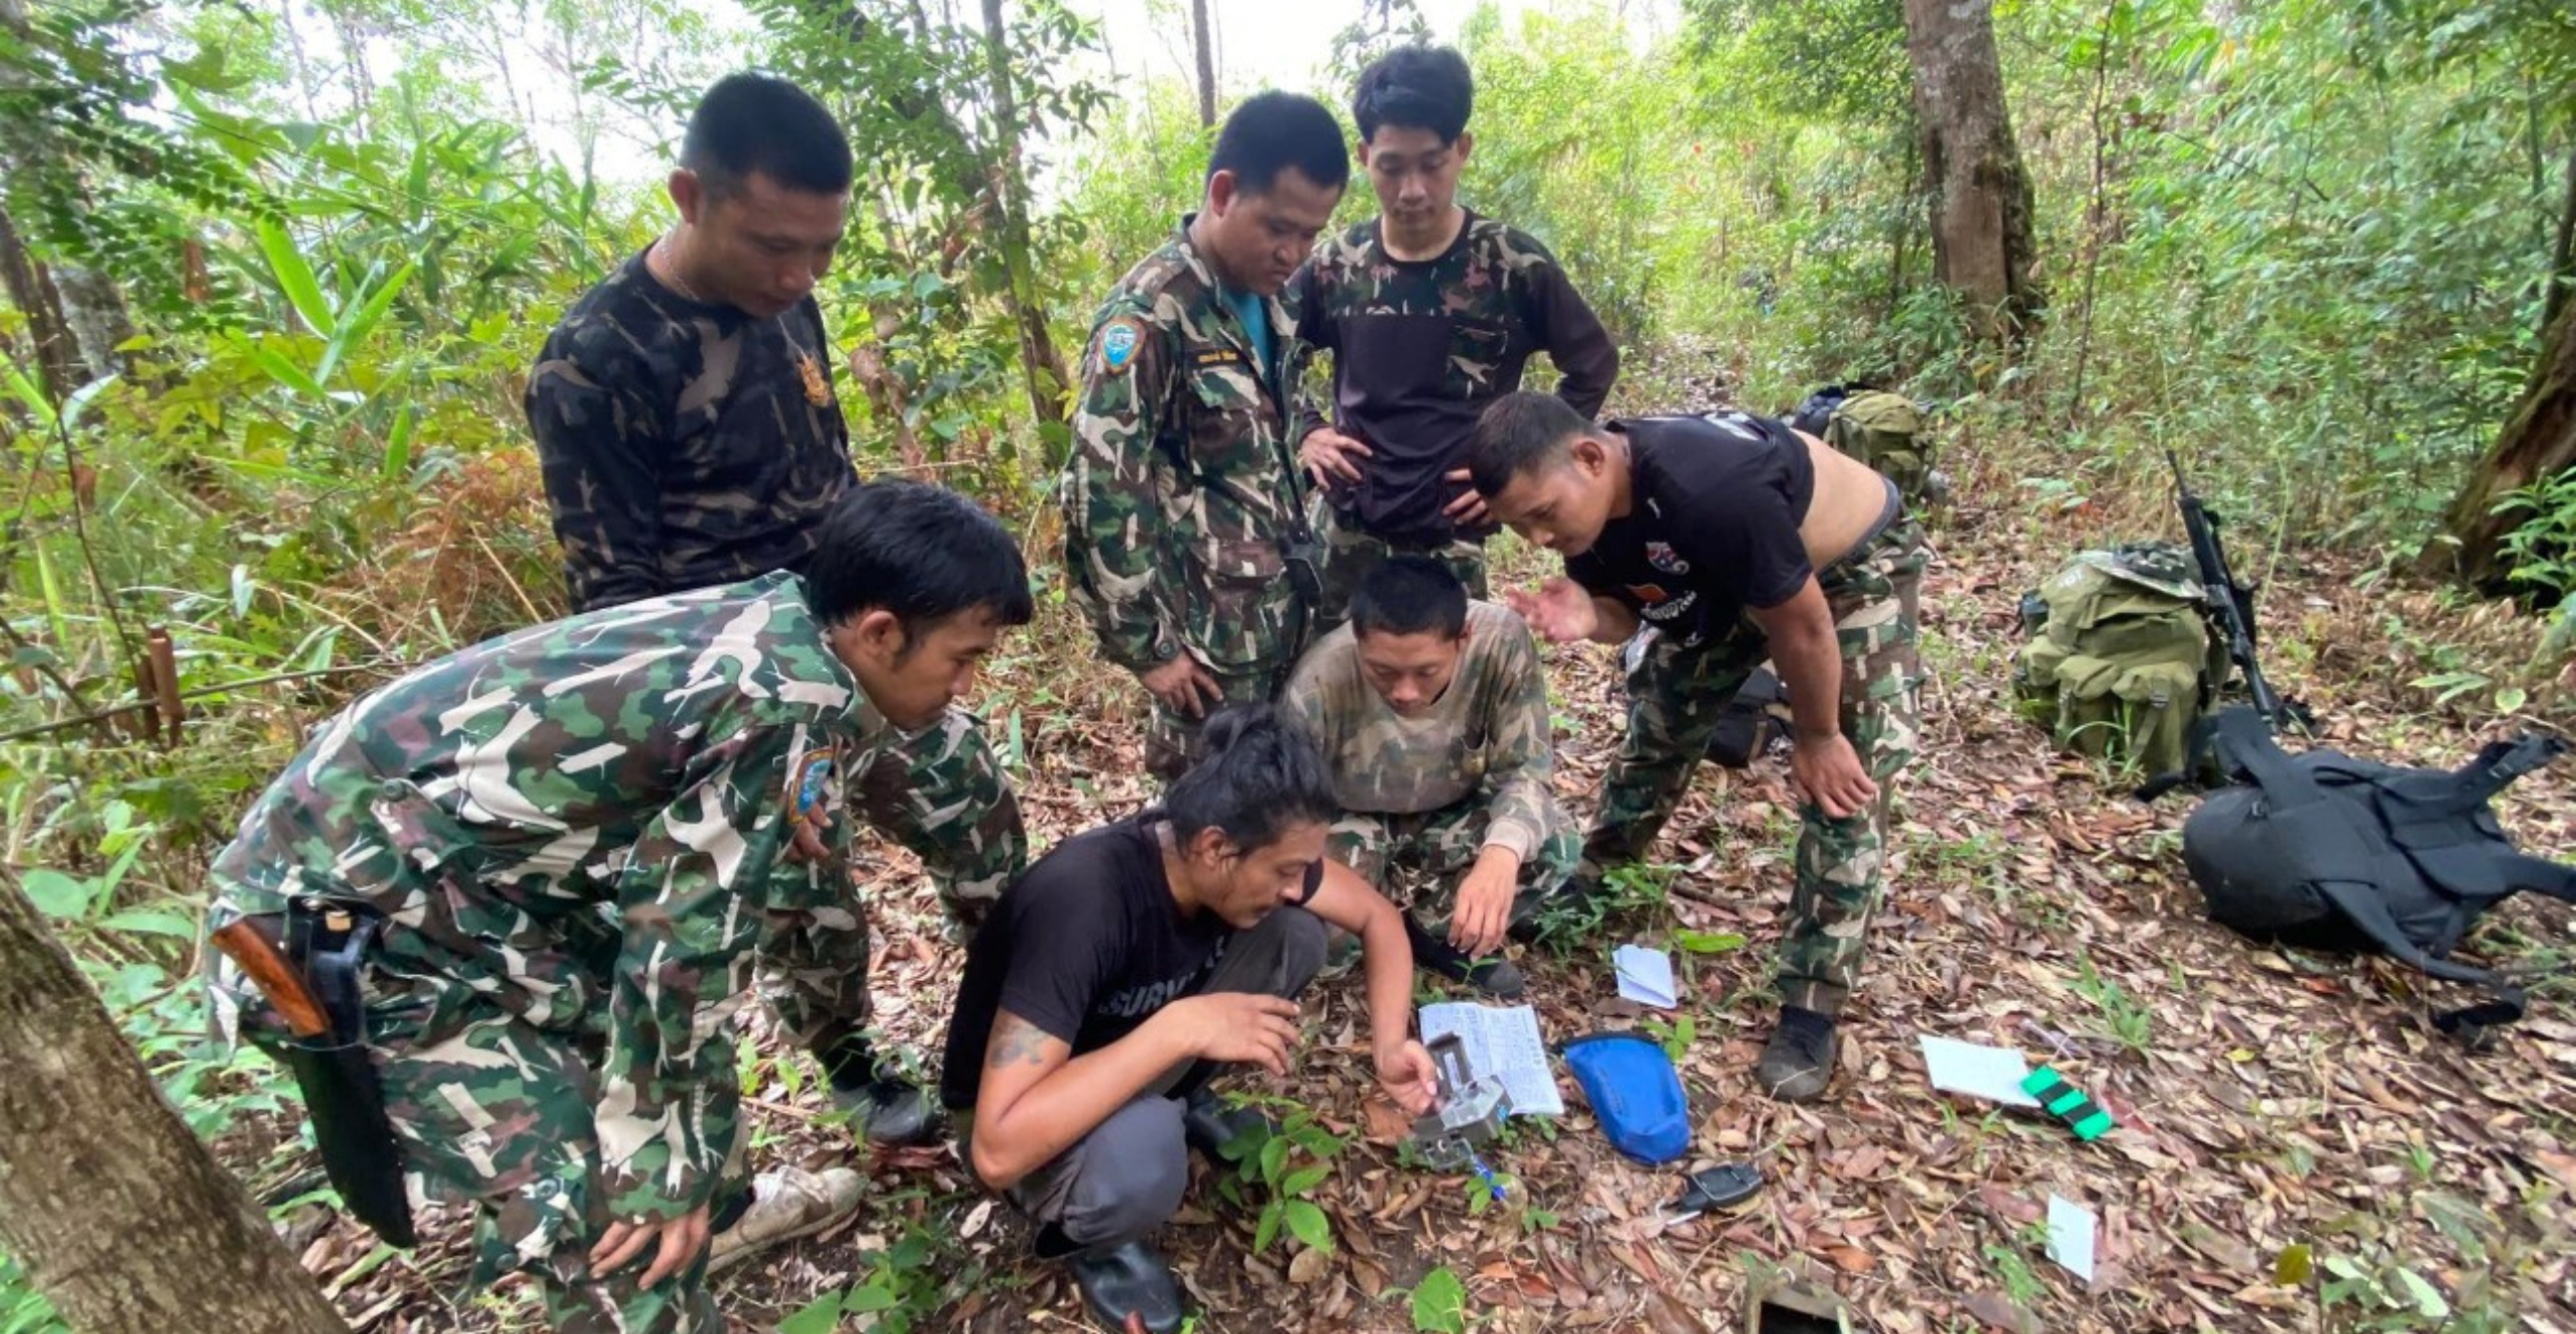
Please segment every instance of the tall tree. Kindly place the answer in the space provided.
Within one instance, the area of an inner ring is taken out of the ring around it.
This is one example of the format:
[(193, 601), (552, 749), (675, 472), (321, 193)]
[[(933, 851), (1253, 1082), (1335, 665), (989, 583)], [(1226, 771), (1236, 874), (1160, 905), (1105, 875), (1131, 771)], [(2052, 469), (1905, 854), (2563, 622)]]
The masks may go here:
[(2430, 573), (2452, 575), (2488, 591), (2504, 592), (2508, 583), (2500, 549), (2502, 541), (2525, 517), (2516, 511), (2498, 513), (2498, 506), (2513, 492), (2576, 466), (2576, 301), (2561, 305), (2544, 339), (2542, 351), (2522, 395), (2495, 442), (2478, 464), (2444, 516), (2444, 532), (2449, 541), (2428, 546), (2424, 559)]
[(1211, 128), (1216, 124), (1216, 94), (1213, 37), (1207, 0), (1191, 0), (1199, 115), (1202, 127)]
[(14, 882), (0, 882), (0, 1068), (10, 1072), (0, 1083), (0, 1244), (71, 1326), (85, 1334), (166, 1334), (173, 1330), (218, 1330), (265, 1334), (348, 1334), (346, 1326), (230, 1178), (167, 1103), (99, 1000)]
[[(120, 291), (103, 274), (76, 263), (46, 263), (29, 250), (26, 234), (12, 221), (0, 241), (11, 301), (28, 316), (48, 389), (58, 402), (80, 386), (121, 366), (121, 354), (115, 351), (135, 333)], [(78, 224), (96, 216), (96, 206), (76, 154), (49, 116), (14, 114), (0, 128), (0, 173), (8, 198), (24, 200), (41, 199), (50, 216)], [(46, 99), (60, 75), (47, 67), (58, 54), (35, 29), (23, 0), (0, 0), (0, 30), (10, 42), (10, 55), (0, 59), (0, 92), (10, 101)]]
[(2036, 251), (2032, 187), (2011, 128), (1993, 27), (1991, 0), (1903, 0), (1927, 190), (1932, 200), (1932, 233), (1936, 280), (1970, 302), (1983, 335), (2016, 337), (2038, 316), (2044, 301), (2031, 272)]
[(992, 143), (986, 175), (1001, 226), (1000, 257), (1006, 273), (1002, 295), (1017, 331), (1025, 387), (1035, 421), (1042, 427), (1065, 425), (1069, 376), (1053, 344), (1044, 302), (1037, 283), (1021, 142), (1021, 123), (1002, 0), (981, 0), (990, 86)]

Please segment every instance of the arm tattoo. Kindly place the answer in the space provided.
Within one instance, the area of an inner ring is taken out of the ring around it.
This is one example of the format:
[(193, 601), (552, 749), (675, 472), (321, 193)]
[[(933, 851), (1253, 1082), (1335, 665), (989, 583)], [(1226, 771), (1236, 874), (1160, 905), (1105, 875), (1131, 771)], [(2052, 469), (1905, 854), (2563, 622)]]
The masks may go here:
[(1043, 1048), (1052, 1036), (1016, 1015), (1005, 1012), (998, 1017), (989, 1045), (987, 1064), (989, 1068), (1000, 1069), (1014, 1064), (1039, 1065), (1044, 1063)]

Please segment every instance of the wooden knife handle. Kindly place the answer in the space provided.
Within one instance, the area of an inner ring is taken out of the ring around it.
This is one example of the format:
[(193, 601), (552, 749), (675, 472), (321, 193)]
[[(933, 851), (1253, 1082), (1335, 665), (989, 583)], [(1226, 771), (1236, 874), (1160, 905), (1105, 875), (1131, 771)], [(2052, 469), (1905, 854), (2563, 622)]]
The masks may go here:
[(237, 966), (279, 1014), (295, 1037), (307, 1040), (328, 1036), (332, 1027), (322, 1004), (276, 944), (248, 919), (238, 919), (211, 933), (212, 943)]

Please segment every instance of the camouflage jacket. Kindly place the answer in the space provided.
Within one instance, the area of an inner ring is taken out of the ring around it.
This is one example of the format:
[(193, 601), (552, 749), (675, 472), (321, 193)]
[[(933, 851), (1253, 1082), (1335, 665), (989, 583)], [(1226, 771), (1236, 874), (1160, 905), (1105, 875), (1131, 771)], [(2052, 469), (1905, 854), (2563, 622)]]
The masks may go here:
[(801, 567), (812, 551), (814, 524), (853, 479), (846, 425), (834, 393), (832, 357), (817, 304), (810, 298), (777, 318), (755, 319), (733, 308), (682, 299), (653, 277), (639, 254), (579, 300), (548, 338), (531, 373), (525, 403), (565, 564), (571, 605), (579, 611)]
[[(1188, 651), (1221, 672), (1237, 675), (1284, 668), (1293, 659), (1303, 619), (1283, 562), (1283, 540), (1304, 523), (1300, 487), (1290, 470), (1278, 366), (1260, 366), (1250, 338), (1187, 237), (1187, 218), (1179, 232), (1122, 278), (1100, 310), (1083, 362), (1071, 457), (1061, 485), (1070, 589), (1086, 611), (1108, 659), (1141, 672)], [(1288, 314), (1275, 298), (1268, 305), (1274, 343), (1283, 359), (1293, 342)]]
[[(277, 911), (298, 894), (366, 903), (385, 919), (367, 974), (369, 1039), (399, 1049), (441, 1041), (496, 1007), (543, 1029), (606, 1036), (595, 1122), (613, 1209), (620, 1218), (677, 1216), (707, 1198), (737, 1130), (735, 1042), (730, 1021), (746, 996), (755, 945), (838, 903), (814, 869), (788, 861), (790, 798), (821, 759), (861, 772), (893, 734), (825, 643), (797, 577), (783, 574), (591, 612), (485, 642), (423, 666), (363, 698), (326, 724), (253, 806), (211, 869), (222, 918)], [(255, 1035), (276, 1033), (276, 1017), (254, 1002), (242, 1012)], [(249, 999), (240, 978), (217, 975), (228, 995)], [(847, 820), (834, 820), (827, 841), (845, 848)]]
[(1473, 798), (1489, 810), (1482, 843), (1508, 847), (1526, 862), (1535, 855), (1547, 831), (1562, 821), (1551, 820), (1553, 757), (1546, 683), (1532, 634), (1517, 615), (1496, 603), (1469, 602), (1468, 639), (1451, 685), (1424, 715), (1405, 718), (1390, 708), (1362, 674), (1353, 627), (1345, 626), (1322, 639), (1298, 665), (1282, 704), (1317, 741), (1334, 778), (1337, 799), (1344, 810), (1372, 814), (1427, 814)]
[[(1521, 231), (1470, 212), (1455, 242), (1438, 258), (1398, 261), (1383, 248), (1379, 219), (1362, 224), (1320, 246), (1287, 289), (1302, 345), (1333, 353), (1333, 419), (1340, 429), (1370, 446), (1359, 483), (1339, 486), (1328, 497), (1352, 528), (1389, 541), (1440, 545), (1458, 536), (1481, 539), (1491, 528), (1458, 533), (1443, 509), (1467, 489), (1443, 475), (1464, 465), (1465, 449), (1478, 416), (1494, 399), (1519, 389), (1528, 358), (1544, 351), (1563, 374), (1557, 393), (1586, 418), (1598, 416), (1617, 374), (1620, 356), (1610, 336), (1544, 245)], [(1290, 439), (1299, 441), (1325, 421), (1321, 410), (1302, 403)]]

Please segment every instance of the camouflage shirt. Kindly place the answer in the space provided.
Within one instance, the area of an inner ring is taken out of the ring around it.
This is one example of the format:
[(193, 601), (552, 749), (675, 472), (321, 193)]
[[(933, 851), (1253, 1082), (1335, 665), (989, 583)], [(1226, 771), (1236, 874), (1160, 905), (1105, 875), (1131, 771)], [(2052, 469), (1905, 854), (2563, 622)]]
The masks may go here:
[[(755, 943), (837, 902), (813, 869), (787, 861), (790, 798), (820, 759), (860, 772), (894, 736), (826, 644), (797, 577), (783, 574), (596, 611), (494, 639), (415, 669), (333, 717), (255, 803), (210, 871), (225, 916), (279, 911), (294, 894), (365, 902), (386, 920), (367, 975), (370, 1038), (400, 1046), (436, 1043), (497, 1007), (543, 1029), (606, 1036), (595, 1121), (612, 1205), (619, 1217), (674, 1217), (706, 1199), (737, 1131), (734, 1017), (748, 990)], [(827, 841), (845, 847), (847, 820), (834, 820)], [(256, 1007), (244, 1017), (265, 1027), (275, 1020)]]
[[(1171, 661), (1185, 648), (1220, 672), (1237, 675), (1281, 668), (1293, 659), (1301, 619), (1283, 561), (1283, 538), (1303, 523), (1301, 492), (1290, 470), (1277, 365), (1264, 366), (1206, 263), (1188, 240), (1186, 217), (1180, 232), (1125, 275), (1101, 308), (1082, 366), (1080, 395), (1072, 423), (1076, 441), (1061, 488), (1071, 591), (1087, 611), (1107, 658), (1137, 672)], [(1284, 347), (1291, 324), (1275, 298), (1266, 304), (1276, 341)]]
[(1482, 843), (1508, 847), (1527, 863), (1549, 829), (1553, 759), (1546, 684), (1532, 634), (1517, 615), (1496, 603), (1469, 602), (1468, 639), (1451, 685), (1426, 713), (1411, 718), (1397, 714), (1364, 678), (1353, 628), (1346, 625), (1322, 639), (1298, 666), (1282, 702), (1317, 741), (1334, 778), (1338, 803), (1347, 811), (1375, 814), (1427, 814), (1471, 798), (1483, 801), (1489, 812)]
[[(1370, 447), (1361, 482), (1338, 487), (1329, 497), (1353, 528), (1388, 541), (1442, 544), (1459, 535), (1482, 539), (1492, 528), (1457, 534), (1443, 510), (1468, 488), (1443, 476), (1464, 465), (1465, 446), (1481, 411), (1497, 397), (1518, 390), (1528, 358), (1545, 351), (1564, 375), (1557, 392), (1587, 419), (1599, 414), (1618, 371), (1618, 350), (1605, 329), (1544, 246), (1523, 232), (1470, 212), (1456, 240), (1438, 258), (1398, 261), (1385, 250), (1375, 219), (1321, 246), (1288, 287), (1302, 344), (1333, 352), (1334, 424)], [(1305, 407), (1290, 438), (1298, 440), (1324, 422), (1319, 411)]]
[(801, 567), (814, 548), (814, 525), (853, 478), (845, 424), (833, 390), (831, 353), (817, 304), (810, 298), (776, 318), (755, 319), (734, 308), (683, 299), (656, 279), (638, 254), (577, 302), (547, 340), (531, 373), (526, 399), (574, 608), (584, 610)]

